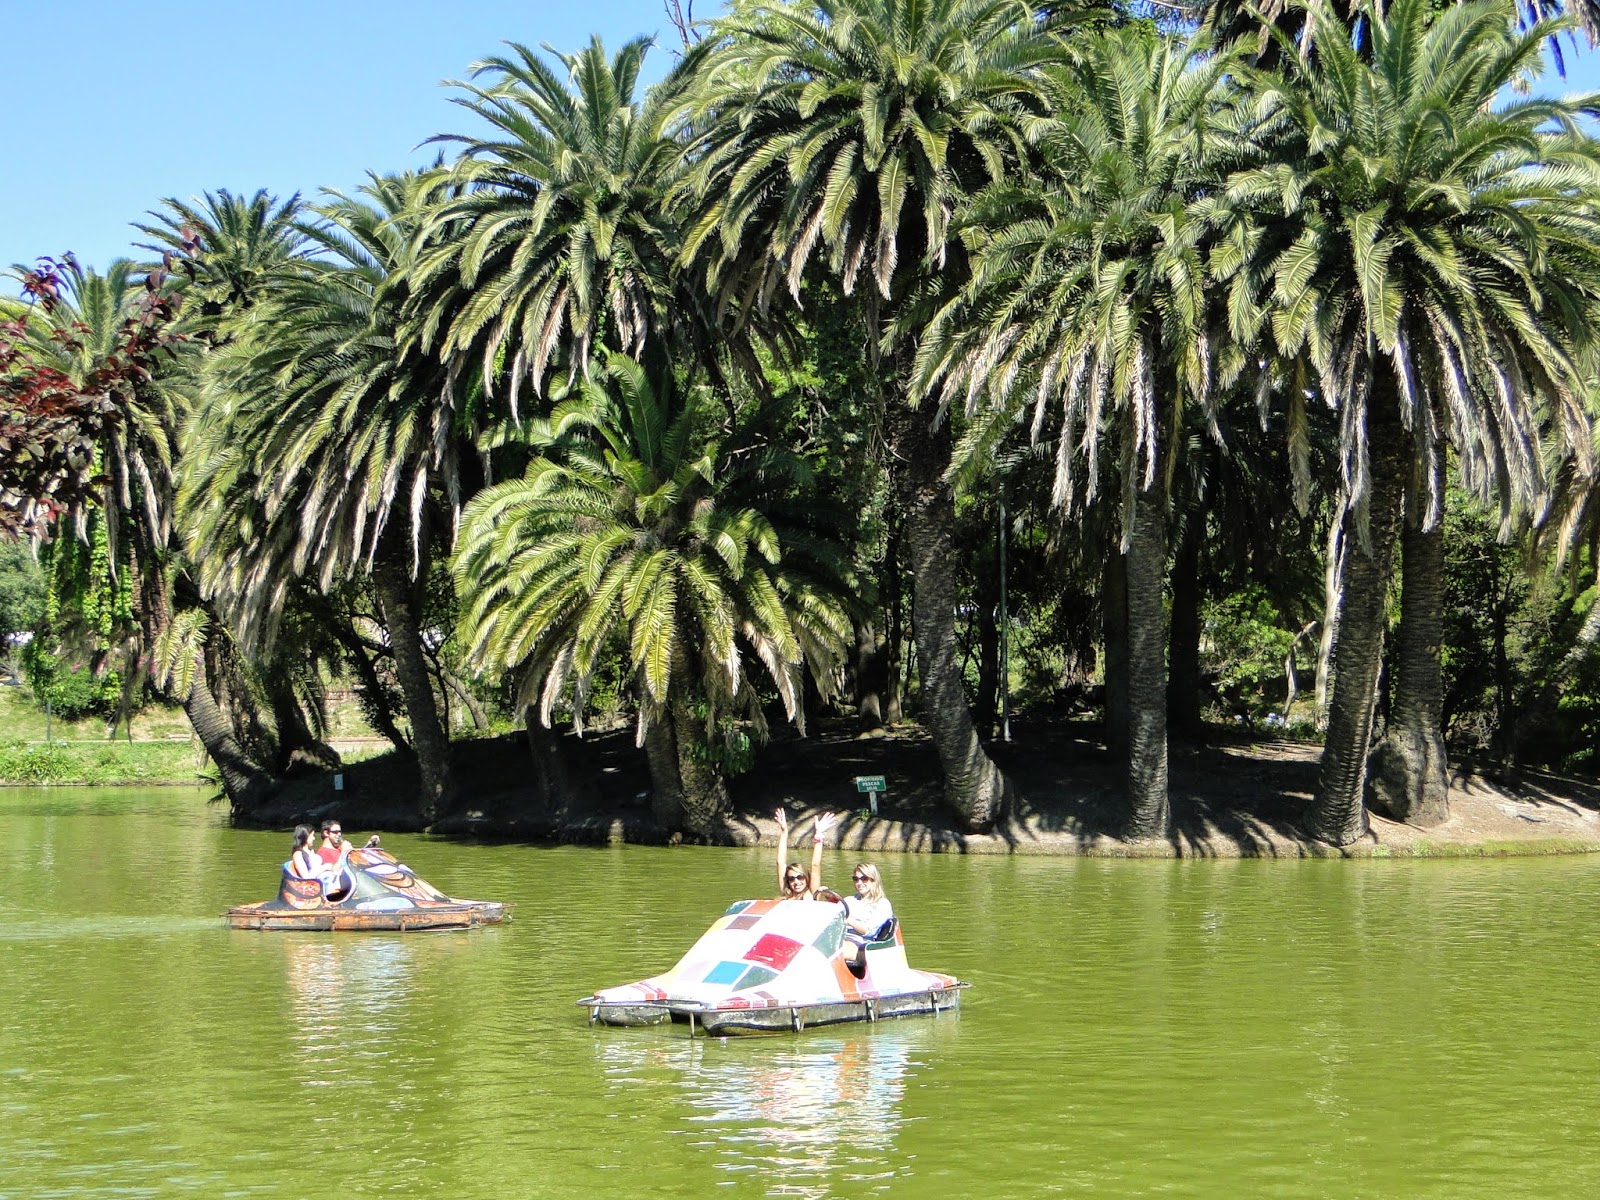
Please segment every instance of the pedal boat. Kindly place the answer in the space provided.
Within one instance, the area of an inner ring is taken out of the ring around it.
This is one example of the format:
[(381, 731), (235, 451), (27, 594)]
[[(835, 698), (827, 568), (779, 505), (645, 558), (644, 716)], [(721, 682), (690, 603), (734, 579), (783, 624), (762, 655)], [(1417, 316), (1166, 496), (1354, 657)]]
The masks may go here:
[(768, 899), (738, 901), (727, 910), (668, 973), (597, 992), (577, 1002), (588, 1010), (590, 1022), (627, 1027), (686, 1021), (691, 1038), (698, 1028), (713, 1036), (766, 1031), (799, 1031), (811, 1026), (953, 1012), (959, 1008), (960, 991), (969, 985), (948, 975), (908, 967), (902, 930), (892, 919), (867, 946), (865, 972), (858, 978), (844, 959), (844, 906), (823, 900)]
[(344, 870), (326, 891), (320, 881), (297, 878), (285, 863), (277, 899), (229, 908), (224, 918), (234, 929), (330, 931), (406, 931), (456, 929), (501, 922), (508, 913), (505, 903), (450, 898), (420, 878), (383, 849), (366, 847), (351, 850)]

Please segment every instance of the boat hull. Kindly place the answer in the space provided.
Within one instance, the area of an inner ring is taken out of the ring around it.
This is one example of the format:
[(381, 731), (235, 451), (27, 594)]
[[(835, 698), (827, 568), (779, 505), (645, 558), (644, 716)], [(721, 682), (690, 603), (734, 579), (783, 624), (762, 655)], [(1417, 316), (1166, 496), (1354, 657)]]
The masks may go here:
[(689, 1024), (691, 1032), (702, 1031), (711, 1036), (733, 1036), (746, 1034), (799, 1032), (811, 1027), (857, 1022), (868, 1022), (912, 1016), (939, 1016), (959, 1011), (961, 984), (901, 995), (832, 1002), (758, 1008), (718, 1009), (664, 1002), (649, 1004), (591, 1004), (589, 1017), (593, 1023), (624, 1027), (641, 1027), (673, 1022)]
[(275, 906), (275, 901), (233, 907), (226, 912), (225, 919), (231, 928), (266, 931), (341, 931), (400, 932), (461, 929), (501, 922), (505, 916), (505, 904), (489, 902), (389, 911), (340, 910), (336, 908), (312, 909), (288, 909)]

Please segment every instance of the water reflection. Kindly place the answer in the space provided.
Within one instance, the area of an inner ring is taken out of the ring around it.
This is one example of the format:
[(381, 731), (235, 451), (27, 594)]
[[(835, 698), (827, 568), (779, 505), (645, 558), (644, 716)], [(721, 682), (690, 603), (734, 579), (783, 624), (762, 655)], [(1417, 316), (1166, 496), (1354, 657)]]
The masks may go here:
[(415, 950), (403, 937), (366, 936), (356, 939), (313, 934), (278, 933), (282, 949), (295, 1040), (306, 1061), (304, 1082), (312, 1086), (352, 1083), (352, 1066), (365, 1058), (382, 1059), (386, 1045), (402, 1022), (401, 1010), (416, 977)]
[(688, 1109), (686, 1133), (717, 1156), (716, 1169), (765, 1178), (768, 1196), (822, 1197), (839, 1181), (884, 1179), (910, 1174), (910, 1157), (897, 1146), (904, 1121), (902, 1103), (908, 1084), (925, 1066), (930, 1043), (957, 1024), (948, 1020), (937, 1023), (912, 1021), (870, 1027), (852, 1026), (841, 1032), (813, 1032), (797, 1038), (690, 1039), (679, 1029), (650, 1031), (653, 1036), (600, 1037), (595, 1050), (616, 1094), (663, 1080)]

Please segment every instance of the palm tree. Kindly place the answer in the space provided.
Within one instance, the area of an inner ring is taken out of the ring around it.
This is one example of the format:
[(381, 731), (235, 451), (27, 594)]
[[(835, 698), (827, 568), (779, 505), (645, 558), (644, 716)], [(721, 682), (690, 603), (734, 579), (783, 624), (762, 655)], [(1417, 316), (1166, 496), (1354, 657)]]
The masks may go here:
[[(1260, 163), (1232, 177), (1227, 196), (1248, 235), (1217, 272), (1228, 281), (1230, 314), (1241, 343), (1259, 337), (1281, 359), (1303, 358), (1315, 370), (1323, 398), (1340, 409), (1343, 498), (1351, 527), (1334, 659), (1335, 683), (1318, 789), (1306, 821), (1314, 835), (1344, 845), (1366, 832), (1365, 787), (1393, 548), (1403, 514), (1411, 529), (1407, 549), (1418, 558), (1438, 552), (1442, 457), (1453, 446), (1467, 486), (1484, 500), (1498, 495), (1505, 521), (1539, 506), (1544, 490), (1539, 441), (1546, 431), (1570, 445), (1587, 437), (1573, 385), (1573, 356), (1588, 341), (1600, 288), (1599, 153), (1577, 124), (1597, 100), (1500, 99), (1537, 69), (1544, 40), (1561, 26), (1543, 23), (1515, 33), (1511, 0), (1480, 0), (1437, 12), (1428, 0), (1397, 0), (1383, 13), (1362, 14), (1371, 54), (1362, 54), (1352, 28), (1322, 38), (1309, 62), (1288, 55), (1283, 74), (1257, 77), (1259, 111), (1269, 115)], [(1391, 729), (1403, 806), (1444, 795), (1442, 734), (1437, 724), (1437, 640), (1422, 626), (1420, 653), (1402, 652)]]
[(316, 250), (301, 227), (306, 210), (298, 194), (281, 201), (262, 189), (247, 198), (223, 189), (186, 202), (170, 197), (163, 199), (161, 208), (150, 213), (157, 224), (136, 224), (136, 228), (154, 240), (140, 246), (166, 256), (180, 255), (195, 268), (195, 277), (187, 282), (191, 324), (209, 338), (216, 336), (218, 326), (251, 307), (276, 276)]
[[(699, 97), (691, 108), (692, 168), (681, 191), (700, 211), (684, 250), (732, 308), (748, 313), (784, 283), (798, 302), (803, 278), (819, 259), (862, 304), (871, 330), (884, 332), (928, 290), (960, 283), (959, 249), (950, 242), (949, 227), (962, 200), (1027, 158), (1025, 120), (1037, 107), (1037, 70), (1060, 53), (1049, 27), (1024, 0), (743, 0), (712, 27)], [(948, 802), (966, 827), (987, 829), (1008, 806), (1015, 790), (980, 744), (964, 693), (954, 612), (953, 497), (944, 475), (950, 461), (949, 425), (915, 408), (911, 387), (911, 341), (886, 337), (893, 355), (885, 399), (889, 456), (915, 582), (913, 606), (925, 718), (941, 758)]]
[(964, 293), (942, 309), (921, 346), (919, 379), (945, 405), (964, 402), (976, 420), (961, 453), (980, 458), (1030, 409), (1036, 438), (1052, 405), (1062, 408), (1053, 503), (1071, 509), (1080, 487), (1087, 503), (1100, 487), (1099, 437), (1109, 431), (1118, 441), (1122, 498), (1121, 552), (1126, 556), (1129, 834), (1137, 838), (1165, 834), (1168, 821), (1166, 730), (1167, 692), (1164, 602), (1170, 481), (1187, 401), (1201, 406), (1210, 425), (1217, 321), (1205, 295), (1205, 255), (1211, 224), (1200, 211), (1236, 142), (1225, 104), (1226, 58), (1191, 66), (1191, 49), (1136, 27), (1091, 39), (1059, 73), (1052, 120), (1038, 132), (1043, 157), (1059, 175), (1036, 186), (995, 188), (975, 209), (968, 229), (976, 248), (972, 281)]
[(436, 174), (375, 177), (353, 197), (335, 193), (314, 209), (323, 222), (303, 230), (322, 255), (279, 277), (249, 311), (227, 327), (228, 341), (207, 362), (208, 407), (186, 446), (185, 527), (204, 596), (222, 598), (236, 635), (250, 650), (270, 644), (292, 580), (309, 574), (326, 590), (349, 575), (370, 572), (388, 632), (422, 778), (422, 811), (431, 820), (453, 795), (447, 740), (435, 703), (420, 623), (421, 588), (429, 572), (436, 524), (449, 529), (460, 511), (458, 412), (436, 362), (396, 337), (423, 204), (437, 201), (441, 180)]
[[(68, 262), (61, 275), (64, 286), (49, 305), (36, 307), (28, 313), (34, 348), (84, 388), (114, 387), (117, 420), (108, 424), (95, 449), (106, 478), (94, 510), (80, 509), (71, 514), (78, 538), (58, 537), (54, 553), (72, 555), (92, 570), (109, 571), (114, 579), (91, 579), (90, 588), (131, 594), (121, 614), (101, 609), (95, 630), (67, 631), (74, 637), (92, 637), (121, 656), (129, 696), (145, 665), (153, 663), (156, 682), (180, 698), (194, 729), (236, 803), (262, 795), (272, 784), (270, 773), (242, 743), (218, 703), (211, 679), (197, 665), (199, 647), (185, 644), (188, 656), (175, 677), (166, 654), (173, 643), (173, 593), (183, 576), (174, 536), (175, 450), (179, 425), (192, 408), (193, 346), (169, 338), (166, 356), (136, 349), (130, 340), (156, 320), (170, 322), (176, 315), (175, 299), (166, 294), (161, 274), (118, 259), (103, 276)], [(104, 562), (97, 559), (97, 543), (104, 538)], [(185, 628), (200, 630), (204, 623), (191, 620)]]
[(759, 695), (750, 671), (762, 670), (792, 719), (802, 721), (802, 671), (809, 667), (826, 693), (835, 685), (852, 627), (842, 598), (850, 582), (847, 554), (815, 528), (779, 522), (792, 503), (807, 475), (805, 462), (790, 451), (766, 448), (725, 427), (722, 406), (703, 388), (675, 394), (668, 375), (653, 385), (641, 364), (615, 352), (548, 420), (531, 423), (529, 441), (543, 452), (521, 477), (483, 491), (467, 507), (454, 564), (469, 658), (478, 668), (521, 671), (523, 701), (548, 726), (556, 705), (567, 697), (580, 727), (591, 682), (606, 655), (621, 652), (630, 670), (654, 785), (654, 810), (663, 828), (711, 834), (728, 806), (722, 761), (733, 717), (760, 722)]
[(553, 365), (564, 360), (568, 373), (585, 370), (597, 345), (650, 359), (653, 371), (669, 360), (673, 341), (695, 336), (688, 318), (700, 306), (696, 294), (680, 286), (675, 266), (681, 233), (663, 197), (683, 152), (669, 119), (677, 81), (690, 77), (701, 54), (695, 50), (667, 82), (640, 99), (639, 73), (651, 44), (645, 38), (628, 42), (610, 59), (597, 37), (575, 55), (556, 55), (575, 91), (535, 52), (519, 45), (473, 65), (472, 75), (489, 83), (459, 83), (470, 95), (455, 100), (494, 127), (490, 137), (443, 135), (433, 140), (462, 143), (461, 155), (450, 171), (455, 190), (434, 207), (416, 235), (425, 240), (410, 274), (416, 339), (451, 364), (451, 377), (475, 363), (487, 394), (506, 382), (513, 417), (524, 381), (541, 395)]

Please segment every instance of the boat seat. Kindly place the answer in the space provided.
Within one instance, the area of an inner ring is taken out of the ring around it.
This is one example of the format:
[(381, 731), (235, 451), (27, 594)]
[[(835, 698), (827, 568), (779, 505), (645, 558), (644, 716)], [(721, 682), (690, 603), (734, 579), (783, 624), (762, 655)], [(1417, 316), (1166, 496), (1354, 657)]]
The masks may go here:
[(865, 944), (868, 949), (894, 944), (897, 925), (897, 920), (896, 916), (890, 916)]

